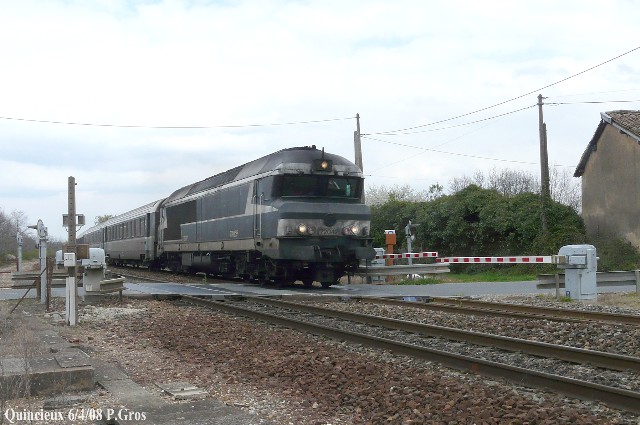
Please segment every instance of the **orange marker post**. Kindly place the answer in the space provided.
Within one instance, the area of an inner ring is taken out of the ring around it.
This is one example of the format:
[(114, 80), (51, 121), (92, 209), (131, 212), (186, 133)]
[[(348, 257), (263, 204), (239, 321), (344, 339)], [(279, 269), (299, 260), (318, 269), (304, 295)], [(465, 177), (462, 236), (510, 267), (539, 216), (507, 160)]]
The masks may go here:
[[(397, 241), (396, 238), (395, 230), (385, 230), (385, 240), (387, 248), (386, 249), (386, 254), (394, 254), (394, 247)], [(385, 262), (385, 266), (393, 266), (393, 259), (387, 258)], [(393, 276), (387, 276), (386, 280), (388, 283), (393, 281)]]

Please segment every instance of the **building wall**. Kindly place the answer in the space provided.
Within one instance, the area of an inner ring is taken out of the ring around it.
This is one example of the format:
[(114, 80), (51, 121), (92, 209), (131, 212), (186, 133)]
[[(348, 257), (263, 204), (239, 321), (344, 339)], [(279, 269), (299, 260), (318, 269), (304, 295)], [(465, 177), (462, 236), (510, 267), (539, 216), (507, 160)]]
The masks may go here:
[(640, 248), (640, 146), (633, 138), (621, 133), (611, 125), (607, 125), (604, 130), (597, 144), (597, 149), (591, 152), (582, 177), (582, 213), (588, 234), (594, 236), (621, 236)]

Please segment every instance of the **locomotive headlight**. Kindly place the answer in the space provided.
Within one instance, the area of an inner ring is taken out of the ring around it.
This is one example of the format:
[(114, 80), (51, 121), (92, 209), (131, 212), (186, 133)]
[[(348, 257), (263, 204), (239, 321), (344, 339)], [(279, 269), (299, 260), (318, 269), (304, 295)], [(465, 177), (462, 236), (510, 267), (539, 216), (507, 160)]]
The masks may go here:
[(296, 230), (299, 234), (303, 235), (308, 233), (308, 227), (303, 223), (297, 225)]
[(332, 166), (333, 166), (332, 160), (326, 159), (314, 159), (313, 162), (312, 166), (314, 171), (323, 172), (327, 172), (332, 170)]
[(359, 226), (354, 224), (355, 225), (346, 226), (348, 227), (343, 228), (343, 234), (345, 235), (354, 236), (358, 235), (358, 234), (360, 230)]

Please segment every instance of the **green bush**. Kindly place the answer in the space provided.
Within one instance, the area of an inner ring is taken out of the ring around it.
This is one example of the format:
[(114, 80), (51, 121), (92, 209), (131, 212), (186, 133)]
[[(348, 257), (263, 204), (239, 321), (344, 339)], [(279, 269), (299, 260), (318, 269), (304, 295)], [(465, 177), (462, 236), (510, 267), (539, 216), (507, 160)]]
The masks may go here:
[(598, 271), (610, 271), (633, 270), (640, 269), (640, 253), (636, 247), (624, 239), (619, 237), (600, 237), (589, 240), (589, 243), (595, 246), (598, 258)]
[[(583, 243), (585, 239), (585, 228), (581, 217), (570, 207), (554, 202), (547, 207), (548, 234), (543, 234), (541, 223), (541, 204), (539, 195), (528, 193), (506, 196), (495, 190), (483, 189), (475, 185), (471, 185), (455, 193), (426, 202), (414, 202), (391, 200), (372, 209), (372, 229), (375, 246), (384, 246), (384, 229), (396, 229), (399, 247), (405, 243), (404, 227), (409, 220), (420, 225), (417, 229), (417, 240), (413, 245), (431, 251), (438, 251), (440, 256), (494, 256), (517, 255), (555, 255), (562, 245)], [(467, 272), (487, 270), (492, 266), (465, 266)]]

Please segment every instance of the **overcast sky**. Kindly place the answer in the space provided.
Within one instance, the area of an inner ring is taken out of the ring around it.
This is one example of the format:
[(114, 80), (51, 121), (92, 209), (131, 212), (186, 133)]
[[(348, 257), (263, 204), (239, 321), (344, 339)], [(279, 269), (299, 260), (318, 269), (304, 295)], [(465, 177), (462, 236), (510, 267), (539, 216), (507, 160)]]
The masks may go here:
[(479, 170), (514, 168), (539, 173), (537, 94), (544, 95), (550, 164), (573, 170), (599, 122), (601, 111), (640, 108), (640, 49), (553, 86), (543, 88), (640, 47), (640, 4), (631, 0), (607, 1), (426, 1), (272, 0), (236, 1), (47, 1), (0, 1), (0, 207), (6, 213), (22, 210), (33, 223), (42, 218), (53, 238), (66, 239), (61, 217), (67, 210), (67, 179), (73, 175), (77, 182), (77, 209), (92, 224), (96, 215), (118, 214), (169, 195), (175, 189), (283, 148), (313, 144), (352, 160), (356, 112), (361, 116), (364, 170), (368, 184), (389, 186), (409, 184), (419, 190)]

